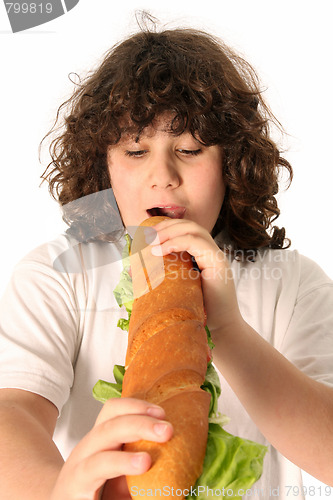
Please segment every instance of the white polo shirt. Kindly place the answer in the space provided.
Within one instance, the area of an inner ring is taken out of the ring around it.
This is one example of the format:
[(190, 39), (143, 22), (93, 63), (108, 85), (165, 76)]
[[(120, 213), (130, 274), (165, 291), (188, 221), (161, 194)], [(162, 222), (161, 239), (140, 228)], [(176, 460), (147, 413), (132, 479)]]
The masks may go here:
[[(114, 243), (95, 242), (78, 244), (65, 234), (55, 240), (37, 248), (20, 261), (15, 268), (10, 282), (0, 303), (0, 387), (20, 388), (39, 394), (53, 402), (60, 412), (54, 439), (65, 459), (82, 437), (90, 430), (101, 408), (101, 404), (92, 398), (92, 388), (99, 379), (113, 381), (113, 365), (124, 364), (128, 335), (116, 326), (119, 319), (126, 316), (126, 311), (116, 303), (113, 291), (118, 282), (122, 268), (121, 254), (125, 240)], [(281, 250), (267, 250), (259, 252), (256, 262), (239, 262), (235, 260), (231, 263), (240, 309), (244, 318), (256, 331), (308, 376), (333, 387), (333, 283), (315, 263), (295, 251)], [(292, 497), (302, 499), (300, 470), (283, 457), (266, 441), (224, 379), (220, 374), (222, 389), (219, 410), (230, 417), (230, 423), (225, 427), (228, 432), (268, 445), (269, 450), (265, 458), (263, 475), (246, 498), (261, 500), (272, 498), (289, 499), (291, 486), (299, 488), (299, 494)]]

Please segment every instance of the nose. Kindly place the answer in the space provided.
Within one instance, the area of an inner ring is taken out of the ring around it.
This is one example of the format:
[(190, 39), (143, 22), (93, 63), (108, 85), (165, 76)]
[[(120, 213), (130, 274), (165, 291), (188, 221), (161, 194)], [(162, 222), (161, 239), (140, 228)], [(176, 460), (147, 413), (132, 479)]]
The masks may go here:
[(156, 189), (173, 189), (179, 186), (180, 182), (180, 177), (179, 173), (177, 169), (176, 163), (172, 157), (167, 154), (159, 153), (161, 154), (157, 154), (155, 158), (152, 158), (149, 175), (149, 181), (151, 188)]

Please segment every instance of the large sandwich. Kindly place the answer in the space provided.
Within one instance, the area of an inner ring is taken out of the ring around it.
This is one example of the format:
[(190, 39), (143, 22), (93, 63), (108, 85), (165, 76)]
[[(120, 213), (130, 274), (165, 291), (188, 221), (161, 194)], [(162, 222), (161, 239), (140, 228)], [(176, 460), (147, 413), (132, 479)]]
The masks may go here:
[[(194, 268), (191, 256), (185, 252), (179, 254), (173, 253), (164, 257), (154, 257), (149, 246), (149, 228), (161, 221), (165, 217), (151, 217), (142, 223), (136, 232), (131, 244), (130, 261), (125, 257), (123, 273), (115, 294), (119, 304), (125, 306), (129, 313), (129, 320), (125, 320), (118, 325), (128, 331), (128, 345), (125, 363), (126, 368), (117, 365), (114, 370), (116, 383), (99, 381), (94, 388), (94, 396), (102, 401), (115, 396), (139, 398), (159, 405), (165, 409), (167, 419), (173, 424), (173, 437), (166, 443), (142, 441), (126, 444), (123, 449), (133, 451), (146, 451), (152, 456), (152, 466), (147, 472), (139, 476), (127, 476), (127, 484), (133, 498), (139, 494), (143, 497), (150, 496), (189, 498), (205, 498), (209, 487), (210, 498), (220, 498), (229, 490), (235, 498), (239, 497), (260, 477), (266, 447), (231, 435), (222, 429), (223, 419), (217, 412), (217, 399), (220, 394), (219, 380), (212, 363), (210, 352), (211, 342), (205, 319), (200, 273)], [(103, 500), (110, 500), (105, 487)]]

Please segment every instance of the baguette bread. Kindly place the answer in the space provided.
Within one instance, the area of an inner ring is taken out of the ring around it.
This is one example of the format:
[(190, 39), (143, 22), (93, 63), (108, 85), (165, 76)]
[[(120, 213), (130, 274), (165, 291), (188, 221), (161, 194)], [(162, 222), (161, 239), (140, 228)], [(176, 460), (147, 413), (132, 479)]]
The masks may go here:
[(200, 273), (194, 269), (191, 257), (188, 253), (178, 254), (174, 253), (163, 257), (154, 257), (145, 240), (144, 227), (154, 225), (167, 217), (151, 217), (142, 223), (133, 239), (131, 253), (131, 265), (134, 295), (134, 300), (130, 322), (127, 354), (122, 396), (143, 399), (162, 406), (166, 413), (166, 419), (172, 423), (174, 431), (173, 437), (166, 443), (156, 443), (142, 440), (124, 445), (125, 450), (134, 452), (146, 451), (152, 456), (152, 466), (145, 474), (126, 477), (129, 491), (140, 492), (140, 498), (147, 496), (172, 496), (171, 491), (179, 498), (186, 498), (181, 493), (193, 486), (201, 473), (207, 442), (210, 395), (199, 387), (204, 383), (209, 353), (206, 332), (204, 327), (205, 319)]

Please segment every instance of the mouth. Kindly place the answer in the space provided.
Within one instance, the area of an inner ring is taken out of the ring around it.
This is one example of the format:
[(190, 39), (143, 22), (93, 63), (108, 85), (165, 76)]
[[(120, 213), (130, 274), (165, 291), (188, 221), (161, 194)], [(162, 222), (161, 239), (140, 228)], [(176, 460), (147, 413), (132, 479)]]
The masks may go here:
[(166, 216), (172, 218), (182, 219), (185, 215), (186, 209), (185, 207), (177, 206), (172, 206), (160, 205), (162, 206), (153, 207), (147, 210), (147, 213), (149, 217), (158, 216)]

